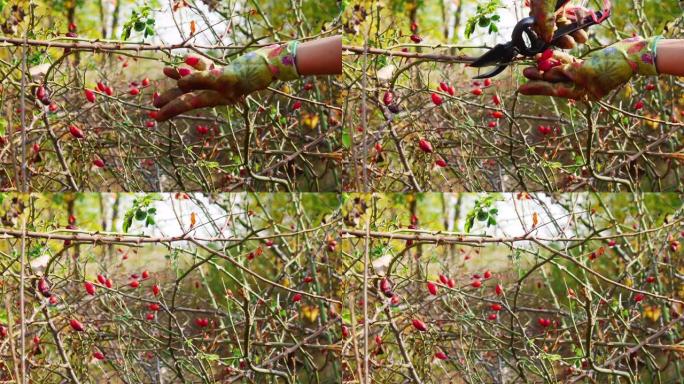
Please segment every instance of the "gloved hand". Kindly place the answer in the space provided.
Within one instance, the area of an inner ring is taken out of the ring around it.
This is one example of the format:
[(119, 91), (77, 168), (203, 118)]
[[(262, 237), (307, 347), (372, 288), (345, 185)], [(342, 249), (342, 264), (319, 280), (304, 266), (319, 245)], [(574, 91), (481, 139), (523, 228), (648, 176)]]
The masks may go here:
[(177, 87), (165, 92), (154, 100), (154, 106), (161, 109), (156, 116), (156, 121), (163, 121), (188, 111), (200, 108), (234, 104), (242, 97), (255, 91), (267, 88), (273, 81), (278, 80), (289, 81), (299, 77), (296, 67), (295, 57), (298, 41), (294, 41), (281, 45), (272, 45), (244, 55), (233, 61), (229, 66), (221, 67), (208, 66), (205, 62), (196, 57), (187, 57), (185, 63), (198, 71), (193, 72), (187, 68), (164, 68), (164, 74), (177, 81)]
[[(591, 11), (581, 7), (571, 7), (567, 6), (568, 0), (530, 0), (530, 14), (535, 20), (534, 30), (545, 42), (549, 43), (552, 41), (554, 33), (559, 27), (568, 25), (591, 14)], [(584, 44), (588, 38), (586, 30), (580, 30), (568, 35), (564, 36), (557, 41), (556, 46), (565, 49), (570, 49), (575, 47), (577, 43)], [(563, 3), (557, 11), (556, 6), (559, 1)]]
[(540, 57), (538, 67), (526, 68), (523, 73), (530, 81), (519, 88), (520, 92), (525, 95), (539, 95), (554, 96), (575, 99), (580, 99), (586, 96), (594, 100), (598, 100), (614, 89), (626, 83), (635, 75), (659, 75), (656, 66), (656, 45), (659, 37), (644, 39), (640, 37), (633, 37), (589, 54), (584, 60), (578, 59), (558, 51), (553, 51), (552, 58), (550, 52), (546, 52)]

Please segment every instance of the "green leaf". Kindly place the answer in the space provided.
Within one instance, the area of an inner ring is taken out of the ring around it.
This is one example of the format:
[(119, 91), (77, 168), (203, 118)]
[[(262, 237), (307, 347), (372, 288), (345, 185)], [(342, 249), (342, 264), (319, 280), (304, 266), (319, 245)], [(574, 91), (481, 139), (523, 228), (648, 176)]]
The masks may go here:
[(349, 134), (350, 133), (346, 131), (342, 133), (342, 145), (347, 149), (349, 149), (351, 146), (351, 135)]

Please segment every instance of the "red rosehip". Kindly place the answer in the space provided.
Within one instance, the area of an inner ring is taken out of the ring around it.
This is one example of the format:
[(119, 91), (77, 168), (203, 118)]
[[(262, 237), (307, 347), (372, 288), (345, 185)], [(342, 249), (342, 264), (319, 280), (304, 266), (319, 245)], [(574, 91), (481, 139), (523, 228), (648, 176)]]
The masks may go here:
[(101, 92), (106, 92), (107, 86), (102, 82), (98, 82), (97, 85), (97, 89)]
[(74, 137), (79, 139), (84, 138), (84, 135), (81, 129), (74, 125), (70, 125), (69, 128), (70, 134)]
[(393, 93), (389, 90), (385, 92), (383, 96), (383, 103), (387, 106), (393, 103)]
[(491, 86), (492, 84), (492, 80), (488, 78), (484, 80), (484, 86), (487, 87)]
[(416, 319), (413, 319), (412, 321), (413, 327), (420, 331), (427, 331), (427, 327), (425, 323), (420, 320)]
[(152, 287), (153, 294), (154, 296), (158, 296), (160, 292), (160, 287), (156, 284), (155, 283)]
[(146, 315), (146, 319), (149, 321), (151, 321), (155, 319), (155, 314), (153, 313), (149, 313)]
[(94, 353), (93, 351), (93, 357), (98, 360), (104, 360), (105, 358), (104, 354), (103, 353), (99, 351), (95, 351)]
[(92, 161), (92, 163), (93, 165), (99, 168), (101, 168), (105, 167), (105, 164), (103, 160), (98, 158), (97, 158)]
[(448, 92), (448, 88), (449, 88), (447, 84), (444, 82), (440, 82), (439, 87), (443, 92)]
[(146, 270), (142, 272), (142, 279), (148, 279), (149, 277), (149, 272)]
[(150, 305), (149, 303), (148, 309), (151, 311), (155, 311), (155, 312), (160, 310), (160, 305), (156, 303), (151, 303)]
[(476, 88), (472, 90), (471, 89), (471, 93), (476, 96), (479, 96), (483, 94), (483, 92), (481, 88)]
[(634, 105), (634, 109), (636, 110), (640, 110), (644, 108), (644, 102), (641, 100)]
[(97, 277), (97, 279), (100, 284), (105, 285), (106, 283), (106, 279), (102, 274), (98, 274)]
[(639, 293), (634, 296), (634, 301), (638, 303), (644, 300), (645, 296), (644, 294)]
[(105, 284), (107, 288), (110, 288), (110, 290), (113, 286), (113, 281), (111, 279), (107, 279)]
[(447, 162), (444, 160), (440, 158), (441, 159), (437, 159), (435, 162), (436, 165), (442, 168), (447, 167)]
[(185, 67), (178, 69), (178, 72), (181, 77), (184, 77), (190, 75), (192, 71), (188, 68), (183, 68)]
[(87, 101), (93, 103), (96, 101), (96, 97), (95, 93), (92, 90), (86, 89), (83, 91), (85, 92), (85, 96)]
[(427, 285), (428, 290), (430, 294), (435, 295), (437, 295), (438, 291), (437, 285), (432, 282), (428, 282)]
[(135, 280), (134, 280), (129, 283), (130, 288), (131, 287), (134, 288), (138, 288), (140, 284), (139, 281)]
[(135, 96), (137, 96), (140, 92), (139, 88), (134, 88), (136, 87), (129, 89), (129, 94)]
[(480, 288), (482, 286), (482, 282), (479, 280), (474, 280), (471, 284), (472, 287), (476, 288)]
[(154, 128), (156, 125), (156, 121), (151, 120), (146, 122), (146, 127), (149, 128)]
[(452, 278), (449, 279), (447, 284), (449, 288), (454, 288), (456, 284), (455, 285), (455, 280)]
[(343, 325), (342, 324), (341, 329), (342, 337), (344, 338), (348, 338), (350, 334), (349, 329), (347, 326)]
[(301, 101), (295, 101), (292, 106), (292, 110), (295, 111), (300, 109), (302, 105)]
[(435, 93), (432, 93), (431, 98), (433, 103), (438, 106), (442, 104), (443, 102), (443, 100), (441, 96)]
[(492, 321), (497, 319), (498, 317), (496, 313), (492, 313), (488, 316), (488, 320), (491, 320)]
[(646, 279), (647, 283), (652, 284), (650, 283), (654, 283), (656, 279), (655, 278), (654, 276), (648, 276)]
[(490, 310), (496, 311), (500, 311), (502, 308), (503, 307), (499, 304), (492, 304), (490, 308), (492, 309)]
[(416, 44), (421, 42), (422, 40), (422, 39), (419, 35), (415, 34), (412, 34), (410, 37), (411, 40)]
[(193, 56), (187, 56), (185, 59), (185, 64), (186, 64), (193, 67), (199, 63), (200, 59), (199, 57)]
[(92, 296), (93, 295), (95, 295), (96, 291), (95, 285), (88, 281), (84, 282), (84, 287), (87, 293)]
[(448, 357), (444, 352), (440, 351), (439, 351), (435, 353), (434, 357), (440, 360), (447, 360), (448, 358)]
[(495, 111), (492, 113), (492, 117), (496, 119), (500, 119), (504, 116), (503, 112), (499, 111)]
[(441, 283), (446, 285), (447, 283), (448, 285), (448, 278), (444, 275), (440, 274), (439, 277), (439, 279)]
[(150, 85), (150, 81), (149, 78), (144, 78), (141, 83), (143, 87), (146, 87)]
[(496, 94), (492, 96), (492, 102), (497, 106), (501, 104), (501, 98)]
[(433, 151), (433, 149), (431, 143), (425, 139), (420, 139), (419, 142), (419, 147), (423, 152), (428, 153), (432, 153)]
[(84, 327), (83, 326), (79, 321), (75, 319), (71, 319), (70, 321), (70, 325), (73, 330), (80, 332), (84, 331)]
[(292, 302), (295, 303), (301, 301), (302, 297), (303, 296), (299, 293), (296, 293), (292, 298)]
[(488, 279), (492, 277), (492, 273), (491, 272), (487, 270), (488, 271), (485, 271), (483, 275), (484, 279)]

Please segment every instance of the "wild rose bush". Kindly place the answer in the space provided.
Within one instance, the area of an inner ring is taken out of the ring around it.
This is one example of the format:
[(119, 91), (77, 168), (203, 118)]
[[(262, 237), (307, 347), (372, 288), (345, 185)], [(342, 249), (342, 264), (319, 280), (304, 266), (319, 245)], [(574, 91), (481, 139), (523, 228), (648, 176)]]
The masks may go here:
[(49, 383), (72, 382), (304, 382), (339, 383), (341, 367), (337, 348), (340, 302), (336, 255), (337, 220), (333, 219), (339, 203), (337, 195), (272, 195), (224, 194), (215, 198), (199, 195), (148, 195), (80, 194), (76, 195), (1, 195), (0, 214), (3, 224), (0, 234), (0, 289), (3, 301), (0, 311), (0, 377), (7, 382), (17, 382), (23, 373), (33, 382)]
[[(337, 103), (339, 87), (332, 77), (304, 77), (297, 81), (273, 83), (272, 89), (253, 94), (235, 106), (193, 111), (163, 124), (154, 121), (153, 95), (176, 85), (161, 73), (164, 66), (183, 67), (187, 55), (224, 66), (242, 54), (273, 43), (295, 39), (306, 40), (338, 33), (335, 16), (340, 10), (333, 1), (318, 7), (310, 3), (287, 7), (274, 1), (255, 5), (246, 1), (153, 4), (140, 6), (120, 0), (114, 8), (103, 4), (101, 11), (90, 2), (39, 2), (32, 8), (25, 4), (0, 9), (0, 21), (5, 26), (0, 37), (0, 97), (4, 103), (0, 117), (0, 186), (3, 190), (74, 191), (229, 191), (233, 190), (294, 191), (336, 191), (341, 176), (336, 168), (341, 157), (339, 137), (342, 115)], [(25, 34), (31, 40), (23, 47)]]
[(346, 363), (344, 374), (345, 382), (363, 381), (364, 375), (376, 382), (454, 383), (471, 382), (607, 382), (616, 381), (649, 382), (681, 380), (684, 296), (682, 243), (684, 239), (683, 206), (680, 195), (578, 194), (548, 195), (506, 194), (353, 195), (345, 206), (342, 255), (347, 272), (342, 330), (342, 357)]
[[(346, 190), (401, 191), (572, 191), (576, 190), (629, 191), (636, 190), (659, 191), (681, 190), (682, 138), (684, 115), (684, 97), (676, 77), (662, 76), (658, 78), (638, 77), (599, 102), (523, 96), (515, 92), (526, 80), (521, 69), (534, 61), (516, 61), (506, 71), (490, 80), (471, 80), (479, 72), (463, 64), (483, 53), (483, 48), (508, 41), (515, 20), (503, 21), (501, 7), (516, 8), (518, 17), (526, 16), (529, 12), (522, 2), (468, 1), (450, 3), (410, 1), (392, 1), (384, 5), (359, 2), (345, 12), (344, 24), (349, 45), (362, 47), (366, 43), (373, 48), (363, 60), (358, 49), (347, 63), (347, 86), (352, 90), (345, 110), (349, 118), (343, 136), (351, 143), (345, 182)], [(591, 27), (589, 43), (571, 52), (578, 57), (635, 34), (648, 37), (660, 34), (667, 38), (681, 38), (682, 13), (675, 1), (614, 2), (612, 16), (600, 26)], [(489, 34), (491, 28), (475, 27), (479, 24), (494, 26), (499, 34)], [(596, 8), (600, 2), (590, 2), (588, 6)]]

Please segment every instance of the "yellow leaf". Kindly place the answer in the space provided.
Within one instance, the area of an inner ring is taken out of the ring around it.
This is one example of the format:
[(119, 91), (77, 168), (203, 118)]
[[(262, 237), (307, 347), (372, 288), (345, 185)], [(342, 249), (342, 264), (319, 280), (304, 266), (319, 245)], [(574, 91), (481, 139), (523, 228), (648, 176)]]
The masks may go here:
[(644, 316), (654, 322), (658, 320), (660, 318), (661, 314), (661, 308), (658, 306), (649, 306), (645, 307), (643, 312)]
[(190, 34), (193, 35), (196, 33), (196, 27), (197, 29), (196, 23), (193, 19), (190, 24)]
[(534, 212), (533, 214), (532, 221), (532, 225), (534, 229), (538, 224), (539, 222), (539, 218), (537, 212)]
[(311, 306), (307, 305), (302, 307), (302, 313), (303, 317), (307, 319), (310, 322), (315, 322), (318, 317), (320, 311), (318, 306)]
[(191, 222), (190, 226), (191, 228), (195, 226), (197, 220), (196, 213), (192, 211), (190, 220)]
[(302, 118), (302, 121), (305, 126), (311, 129), (313, 129), (317, 126), (319, 121), (319, 117), (317, 114), (313, 114), (305, 113)]

